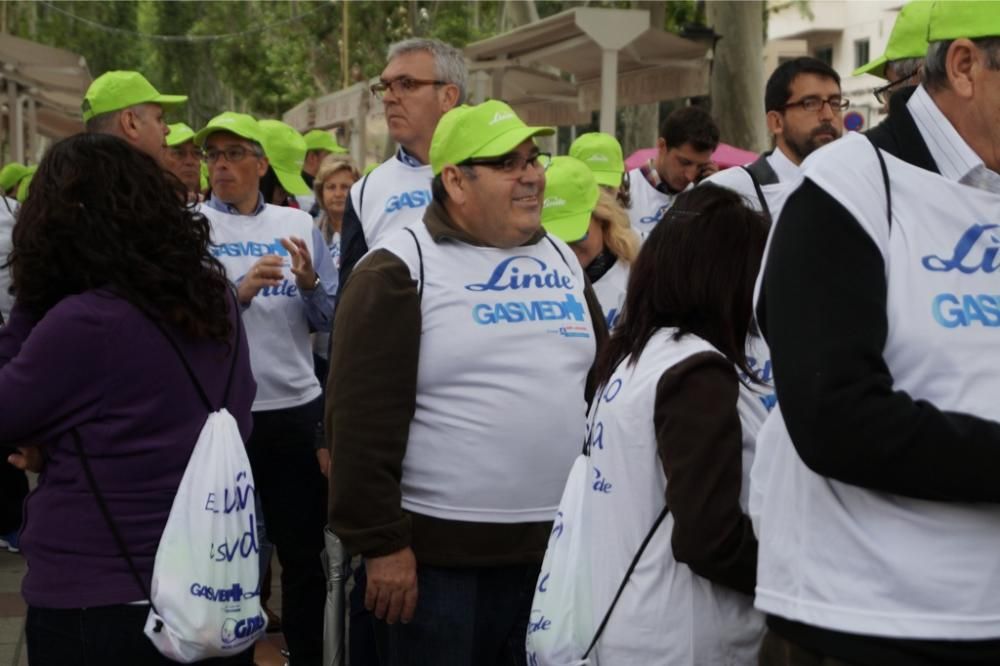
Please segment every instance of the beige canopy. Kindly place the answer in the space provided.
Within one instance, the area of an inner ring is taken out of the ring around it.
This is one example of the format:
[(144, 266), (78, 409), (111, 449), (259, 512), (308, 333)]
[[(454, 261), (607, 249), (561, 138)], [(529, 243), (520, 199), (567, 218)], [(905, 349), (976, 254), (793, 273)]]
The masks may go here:
[(620, 106), (650, 103), (668, 99), (708, 94), (709, 87), (709, 46), (683, 38), (651, 26), (649, 11), (581, 7), (568, 10), (542, 20), (469, 45), (464, 49), (472, 72), (485, 72), (488, 95), (481, 90), (478, 97), (488, 96), (505, 100), (515, 108), (525, 121), (534, 124), (560, 125), (589, 123), (591, 111), (601, 110), (601, 131), (614, 133), (614, 110)]
[(5, 84), (0, 90), (4, 116), (3, 129), (9, 146), (5, 161), (23, 161), (36, 157), (40, 134), (56, 140), (83, 130), (80, 110), (82, 99), (92, 80), (84, 58), (77, 54), (7, 34), (0, 34), (0, 72)]

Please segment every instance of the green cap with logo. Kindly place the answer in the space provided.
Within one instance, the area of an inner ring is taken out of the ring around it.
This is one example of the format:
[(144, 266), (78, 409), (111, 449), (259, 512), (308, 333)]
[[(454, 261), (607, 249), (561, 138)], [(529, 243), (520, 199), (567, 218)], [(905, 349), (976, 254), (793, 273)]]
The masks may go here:
[(568, 156), (559, 156), (552, 159), (545, 173), (546, 182), (541, 217), (542, 224), (546, 231), (566, 242), (570, 243), (580, 240), (586, 235), (590, 222), (592, 212), (600, 196), (600, 190), (595, 175), (586, 163), (574, 157)]
[(37, 165), (34, 165), (26, 167), (27, 171), (21, 179), (18, 186), (16, 197), (18, 202), (23, 203), (28, 196), (30, 184), (34, 175), (37, 170)]
[(314, 129), (307, 132), (303, 135), (308, 150), (324, 150), (333, 153), (342, 154), (348, 152), (346, 148), (339, 145), (335, 138), (327, 131), (318, 129)]
[(207, 125), (197, 132), (194, 139), (196, 145), (203, 147), (208, 136), (216, 132), (227, 132), (263, 145), (263, 135), (257, 120), (250, 115), (228, 111), (220, 114), (210, 120)]
[(625, 171), (623, 152), (621, 146), (615, 137), (605, 133), (597, 132), (590, 132), (579, 136), (570, 147), (569, 155), (583, 161), (593, 172), (599, 185), (615, 188), (619, 188)]
[(266, 119), (258, 121), (263, 137), (263, 146), (270, 164), (286, 192), (293, 195), (306, 195), (312, 191), (301, 176), (307, 150), (306, 141), (299, 132), (289, 125), (279, 120)]
[(964, 0), (936, 0), (931, 8), (928, 35), (928, 42), (946, 41), (962, 38), (974, 39), (1000, 36), (1000, 3)]
[(0, 168), (0, 194), (4, 194), (18, 183), (23, 178), (29, 173), (29, 167), (17, 162), (11, 162)]
[(853, 77), (867, 73), (884, 79), (887, 63), (899, 60), (925, 57), (927, 50), (927, 34), (933, 0), (913, 0), (902, 7), (890, 34), (885, 51), (881, 56), (857, 69), (853, 72)]
[(177, 146), (193, 140), (195, 136), (195, 132), (186, 123), (177, 123), (168, 125), (169, 132), (166, 138), (166, 145), (169, 147)]
[(535, 136), (552, 135), (556, 129), (548, 127), (529, 127), (519, 118), (510, 106), (500, 101), (490, 100), (474, 106), (464, 105), (454, 108), (442, 116), (434, 132), (430, 149), (430, 159), (434, 176), (440, 174), (445, 165), (455, 165), (470, 159), (496, 157), (509, 153), (526, 140)]
[(141, 73), (133, 71), (110, 71), (103, 74), (93, 81), (85, 94), (82, 106), (82, 115), (85, 122), (96, 116), (145, 103), (151, 103), (163, 106), (171, 106), (181, 104), (187, 100), (187, 96), (179, 95), (165, 95), (158, 92)]

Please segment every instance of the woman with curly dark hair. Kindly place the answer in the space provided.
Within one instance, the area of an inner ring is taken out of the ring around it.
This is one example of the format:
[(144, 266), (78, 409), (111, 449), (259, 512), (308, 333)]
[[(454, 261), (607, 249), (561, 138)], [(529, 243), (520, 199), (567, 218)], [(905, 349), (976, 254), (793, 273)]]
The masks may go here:
[[(209, 254), (209, 222), (181, 202), (179, 181), (166, 175), (152, 158), (107, 134), (81, 134), (59, 142), (44, 156), (13, 232), (12, 268), (15, 303), (8, 326), (0, 330), (0, 442), (22, 447), (23, 455), (12, 457), (16, 465), (42, 467), (38, 487), (26, 500), (20, 544), (29, 565), (21, 590), (29, 606), (26, 635), (32, 665), (170, 664), (143, 634), (154, 557), (177, 489), (207, 414), (192, 378), (213, 404), (225, 407), (236, 418), (245, 439), (251, 427), (250, 409), (255, 392), (245, 336), (235, 322), (239, 311), (221, 265)], [(86, 479), (74, 441), (76, 435), (143, 586), (134, 577)], [(253, 663), (251, 651), (213, 663)], [(178, 350), (190, 366), (191, 377), (178, 357)]]

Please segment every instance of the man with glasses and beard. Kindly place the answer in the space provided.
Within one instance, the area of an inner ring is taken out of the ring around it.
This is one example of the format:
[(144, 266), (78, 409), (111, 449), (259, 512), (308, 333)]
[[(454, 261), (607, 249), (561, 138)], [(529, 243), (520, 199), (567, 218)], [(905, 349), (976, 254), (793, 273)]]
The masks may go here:
[(389, 136), (399, 145), (396, 153), (353, 186), (343, 218), (340, 284), (344, 285), (355, 263), (390, 232), (419, 221), (431, 199), (430, 185), (432, 178), (429, 156), (431, 140), (439, 120), (445, 113), (465, 101), (467, 71), (462, 51), (434, 39), (412, 38), (389, 46), (387, 65), (370, 91), (383, 104)]
[(800, 57), (781, 64), (768, 79), (765, 92), (765, 105), (768, 128), (774, 139), (774, 148), (746, 167), (726, 169), (703, 181), (739, 192), (756, 208), (768, 216), (776, 217), (786, 194), (786, 185), (797, 179), (802, 161), (816, 149), (839, 138), (843, 131), (843, 112), (850, 104), (841, 94), (840, 78), (836, 71), (822, 61), (808, 57)]
[(364, 556), (368, 578), (360, 583), (366, 607), (374, 612), (380, 666), (437, 664), (526, 665), (525, 643), (533, 592), (564, 482), (585, 433), (585, 384), (597, 347), (607, 329), (601, 309), (571, 248), (541, 228), (545, 160), (532, 139), (553, 129), (526, 126), (506, 103), (490, 101), (451, 110), (438, 124), (430, 148), (433, 200), (421, 220), (393, 233), (357, 265), (342, 293), (334, 330), (326, 412), (327, 436), (331, 446), (330, 523), (349, 553)]

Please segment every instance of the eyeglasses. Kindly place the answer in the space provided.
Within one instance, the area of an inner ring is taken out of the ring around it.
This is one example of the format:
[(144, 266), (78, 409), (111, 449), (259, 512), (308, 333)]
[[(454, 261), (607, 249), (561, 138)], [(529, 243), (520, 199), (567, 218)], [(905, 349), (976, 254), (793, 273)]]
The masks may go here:
[(403, 75), (388, 81), (382, 79), (377, 83), (369, 87), (371, 92), (377, 99), (382, 99), (387, 91), (391, 91), (394, 95), (399, 96), (411, 93), (421, 87), (429, 85), (446, 85), (447, 81), (418, 79)]
[(232, 146), (225, 149), (209, 149), (204, 153), (208, 163), (212, 164), (218, 161), (220, 157), (224, 156), (227, 162), (233, 163), (241, 161), (251, 154), (257, 156), (255, 151), (243, 146)]
[(199, 147), (191, 146), (186, 148), (182, 147), (169, 147), (168, 149), (173, 156), (178, 159), (183, 159), (187, 157), (191, 157), (197, 160), (203, 159), (205, 154)]
[(494, 158), (476, 158), (467, 160), (461, 163), (462, 166), (483, 166), (495, 169), (509, 175), (523, 172), (527, 166), (545, 171), (551, 162), (551, 154), (542, 152), (534, 153), (526, 157), (516, 152)]
[(782, 106), (782, 110), (794, 107), (800, 107), (809, 112), (819, 112), (825, 104), (829, 104), (830, 108), (833, 113), (841, 112), (847, 109), (850, 105), (850, 101), (841, 97), (831, 97), (826, 99), (816, 96), (808, 96), (796, 102), (787, 103)]
[(898, 79), (880, 87), (876, 88), (872, 91), (877, 101), (882, 104), (887, 103), (892, 91), (896, 88), (905, 84), (912, 78), (913, 74)]

